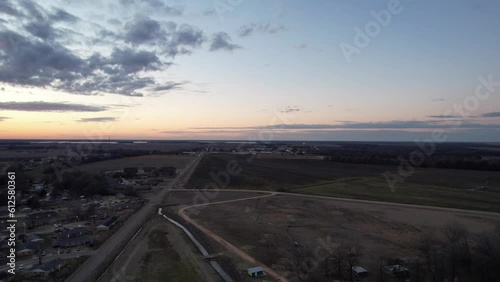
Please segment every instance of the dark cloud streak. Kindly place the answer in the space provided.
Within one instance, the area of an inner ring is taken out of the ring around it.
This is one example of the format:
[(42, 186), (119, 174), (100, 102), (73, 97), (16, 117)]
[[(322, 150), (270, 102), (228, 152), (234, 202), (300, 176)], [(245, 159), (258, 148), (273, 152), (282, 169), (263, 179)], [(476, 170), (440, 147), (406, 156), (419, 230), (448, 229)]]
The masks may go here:
[(92, 106), (80, 104), (65, 103), (45, 102), (39, 101), (37, 102), (0, 102), (0, 110), (18, 111), (41, 112), (98, 112), (107, 110), (107, 107), (97, 106)]

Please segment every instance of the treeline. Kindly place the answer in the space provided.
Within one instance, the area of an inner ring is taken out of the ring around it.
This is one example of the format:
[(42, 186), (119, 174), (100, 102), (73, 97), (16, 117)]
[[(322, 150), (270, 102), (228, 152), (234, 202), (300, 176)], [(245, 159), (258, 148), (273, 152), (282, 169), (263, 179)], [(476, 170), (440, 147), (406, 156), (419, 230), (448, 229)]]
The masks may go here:
[[(326, 156), (326, 160), (335, 162), (365, 164), (384, 165), (391, 165), (398, 166), (401, 162), (401, 158), (408, 160), (412, 154), (425, 156), (422, 161), (420, 167), (473, 170), (500, 171), (500, 151), (496, 151), (478, 148), (479, 149), (462, 146), (454, 144), (440, 144), (434, 147), (403, 146), (391, 145), (364, 145), (351, 144), (336, 148), (324, 148), (316, 153)], [(433, 152), (427, 155), (426, 152)]]
[(52, 195), (55, 196), (62, 193), (65, 190), (69, 191), (71, 196), (92, 196), (97, 194), (104, 195), (109, 195), (109, 186), (104, 176), (102, 175), (94, 174), (77, 170), (72, 171), (63, 173), (61, 181), (54, 181)]
[[(387, 249), (381, 249), (377, 254), (369, 253), (370, 257), (378, 259), (378, 268), (369, 269), (370, 277), (366, 280), (379, 282), (390, 281), (412, 281), (416, 282), (435, 281), (459, 281), (498, 282), (500, 278), (500, 235), (498, 231), (492, 231), (479, 234), (472, 234), (463, 224), (452, 222), (440, 229), (424, 231), (411, 242), (407, 247), (418, 252), (417, 256), (406, 257)], [(326, 240), (322, 239), (318, 247), (314, 250), (303, 248), (296, 244), (286, 259), (285, 269), (289, 271), (290, 276), (302, 281), (330, 281), (334, 280), (354, 282), (359, 281), (354, 273), (353, 267), (361, 264), (361, 258), (367, 254), (361, 243), (347, 238), (337, 238), (329, 235)], [(399, 272), (389, 272), (387, 267), (396, 265), (405, 267), (395, 269)]]

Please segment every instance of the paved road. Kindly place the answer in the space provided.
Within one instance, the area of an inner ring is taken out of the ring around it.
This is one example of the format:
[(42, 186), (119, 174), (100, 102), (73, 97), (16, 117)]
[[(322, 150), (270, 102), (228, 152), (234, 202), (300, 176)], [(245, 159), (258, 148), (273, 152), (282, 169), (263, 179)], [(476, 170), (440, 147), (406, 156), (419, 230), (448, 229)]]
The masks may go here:
[(157, 193), (156, 201), (151, 201), (144, 206), (138, 211), (128, 218), (128, 220), (113, 234), (75, 271), (66, 281), (77, 282), (83, 282), (88, 280), (87, 278), (89, 273), (94, 273), (108, 258), (110, 254), (114, 252), (118, 245), (131, 239), (134, 234), (147, 220), (151, 216), (156, 212), (156, 207), (164, 200), (168, 193), (179, 181), (183, 180), (185, 176), (191, 173), (203, 157), (204, 153), (202, 153), (192, 161), (188, 165), (177, 177)]

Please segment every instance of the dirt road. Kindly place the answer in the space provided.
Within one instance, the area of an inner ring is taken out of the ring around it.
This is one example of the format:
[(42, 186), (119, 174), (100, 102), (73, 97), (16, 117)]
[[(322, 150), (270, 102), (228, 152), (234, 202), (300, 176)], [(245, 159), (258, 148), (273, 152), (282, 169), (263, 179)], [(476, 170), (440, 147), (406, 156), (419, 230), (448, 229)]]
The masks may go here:
[[(205, 227), (200, 224), (188, 216), (186, 212), (190, 209), (198, 207), (213, 205), (264, 198), (282, 195), (306, 198), (324, 199), (334, 201), (379, 205), (393, 207), (409, 208), (418, 209), (451, 212), (468, 215), (489, 216), (500, 217), (500, 214), (490, 212), (463, 210), (459, 209), (436, 207), (394, 203), (342, 198), (337, 198), (325, 196), (320, 196), (300, 194), (281, 192), (275, 192), (255, 190), (225, 189), (217, 192), (235, 192), (264, 193), (265, 195), (256, 196), (227, 200), (192, 205), (181, 208), (178, 213), (183, 219), (192, 224), (207, 236), (219, 243), (229, 251), (235, 254), (244, 260), (252, 264), (262, 266), (264, 270), (269, 276), (278, 281), (285, 281), (287, 280), (267, 266), (261, 263), (240, 249), (236, 247)], [(194, 191), (189, 189), (179, 189), (178, 191)]]
[(241, 201), (257, 199), (275, 196), (277, 194), (274, 192), (270, 192), (269, 194), (265, 195), (249, 197), (238, 199), (229, 200), (207, 203), (188, 206), (180, 209), (178, 213), (183, 219), (192, 224), (206, 235), (222, 245), (229, 251), (240, 257), (242, 259), (256, 266), (261, 266), (268, 275), (277, 281), (287, 281), (286, 279), (267, 266), (259, 262), (255, 259), (240, 249), (231, 244), (225, 240), (208, 229), (199, 224), (184, 213), (186, 210), (195, 207), (205, 206), (217, 204), (229, 203)]

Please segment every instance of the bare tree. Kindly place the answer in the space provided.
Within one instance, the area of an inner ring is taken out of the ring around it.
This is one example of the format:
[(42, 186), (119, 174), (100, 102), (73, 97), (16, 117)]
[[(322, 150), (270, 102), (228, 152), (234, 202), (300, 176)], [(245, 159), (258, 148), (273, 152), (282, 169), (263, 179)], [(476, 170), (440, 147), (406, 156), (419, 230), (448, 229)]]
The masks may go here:
[(439, 243), (434, 233), (428, 231), (423, 233), (417, 241), (417, 247), (420, 252), (424, 255), (427, 263), (427, 266), (430, 270), (431, 266), (431, 254), (432, 248), (438, 244)]
[(480, 275), (482, 281), (487, 282), (500, 281), (500, 235), (490, 232), (492, 233), (485, 233), (480, 235), (474, 257), (477, 262), (477, 269)]
[(346, 255), (346, 263), (347, 269), (349, 276), (349, 280), (350, 282), (354, 282), (354, 278), (353, 267), (357, 265), (359, 263), (359, 259), (361, 255), (361, 246), (358, 244), (347, 244), (345, 245)]
[(465, 227), (458, 223), (451, 223), (443, 228), (443, 234), (446, 239), (448, 260), (450, 269), (450, 278), (452, 282), (457, 276), (457, 268), (460, 263), (464, 263), (468, 271), (470, 271), (471, 263), (469, 246), (467, 237), (468, 233)]
[[(346, 248), (342, 239), (338, 245), (334, 248), (331, 251), (327, 259), (327, 263), (331, 262), (332, 264), (332, 276), (335, 278), (341, 279), (343, 275), (343, 271), (345, 266), (346, 260), (347, 252)], [(328, 268), (328, 264), (326, 267)]]

